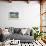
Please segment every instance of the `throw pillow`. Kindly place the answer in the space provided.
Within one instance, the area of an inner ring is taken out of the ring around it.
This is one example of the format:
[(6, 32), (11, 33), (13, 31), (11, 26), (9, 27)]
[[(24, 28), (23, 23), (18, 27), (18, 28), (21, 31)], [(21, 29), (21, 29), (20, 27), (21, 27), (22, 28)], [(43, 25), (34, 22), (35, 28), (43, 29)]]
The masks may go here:
[(14, 33), (18, 33), (22, 30), (20, 28), (14, 28)]

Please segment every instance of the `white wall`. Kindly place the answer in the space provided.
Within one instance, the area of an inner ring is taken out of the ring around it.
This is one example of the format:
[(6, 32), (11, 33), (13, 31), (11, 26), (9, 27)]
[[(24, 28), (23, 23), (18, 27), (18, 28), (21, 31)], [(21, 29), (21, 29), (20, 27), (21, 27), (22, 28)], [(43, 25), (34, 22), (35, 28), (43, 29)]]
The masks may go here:
[[(0, 2), (0, 26), (4, 27), (8, 26), (7, 27), (11, 26), (14, 27), (29, 27), (36, 26), (40, 26), (40, 4), (39, 3), (34, 1), (34, 2), (31, 1), (28, 5), (26, 2), (22, 2), (18, 1), (17, 3), (17, 1), (15, 2), (13, 1), (12, 3), (4, 2)], [(9, 12), (12, 12), (10, 11), (15, 12), (19, 12), (19, 18), (17, 19), (10, 19), (9, 16)]]

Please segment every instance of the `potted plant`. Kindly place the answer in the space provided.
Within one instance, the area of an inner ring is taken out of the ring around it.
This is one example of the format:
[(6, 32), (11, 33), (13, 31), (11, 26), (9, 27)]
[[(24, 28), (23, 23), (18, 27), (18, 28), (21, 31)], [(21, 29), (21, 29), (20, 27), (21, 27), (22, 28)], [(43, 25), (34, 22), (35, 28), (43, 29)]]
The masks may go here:
[(43, 33), (38, 31), (39, 28), (37, 27), (32, 27), (35, 32), (34, 35), (34, 39), (35, 41), (38, 37), (41, 38), (42, 34)]
[[(33, 31), (34, 31), (34, 40), (36, 40), (37, 37), (38, 37), (38, 32), (37, 31), (38, 30), (38, 27), (32, 27)], [(37, 32), (37, 33), (36, 32)]]

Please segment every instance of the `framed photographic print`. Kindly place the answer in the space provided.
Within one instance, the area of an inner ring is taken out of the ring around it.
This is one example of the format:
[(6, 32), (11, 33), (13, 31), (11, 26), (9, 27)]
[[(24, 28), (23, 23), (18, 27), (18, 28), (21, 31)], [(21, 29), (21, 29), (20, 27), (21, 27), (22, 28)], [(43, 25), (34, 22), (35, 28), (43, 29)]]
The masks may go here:
[(19, 13), (17, 12), (10, 12), (10, 13), (9, 17), (12, 18), (19, 18)]

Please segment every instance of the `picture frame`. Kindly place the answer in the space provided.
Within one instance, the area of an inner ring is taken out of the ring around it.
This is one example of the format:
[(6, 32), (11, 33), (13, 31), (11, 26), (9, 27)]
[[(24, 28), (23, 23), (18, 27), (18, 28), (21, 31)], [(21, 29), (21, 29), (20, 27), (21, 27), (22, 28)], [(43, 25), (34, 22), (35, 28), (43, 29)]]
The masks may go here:
[(19, 18), (19, 13), (17, 12), (10, 12), (9, 15), (10, 13), (9, 18)]

